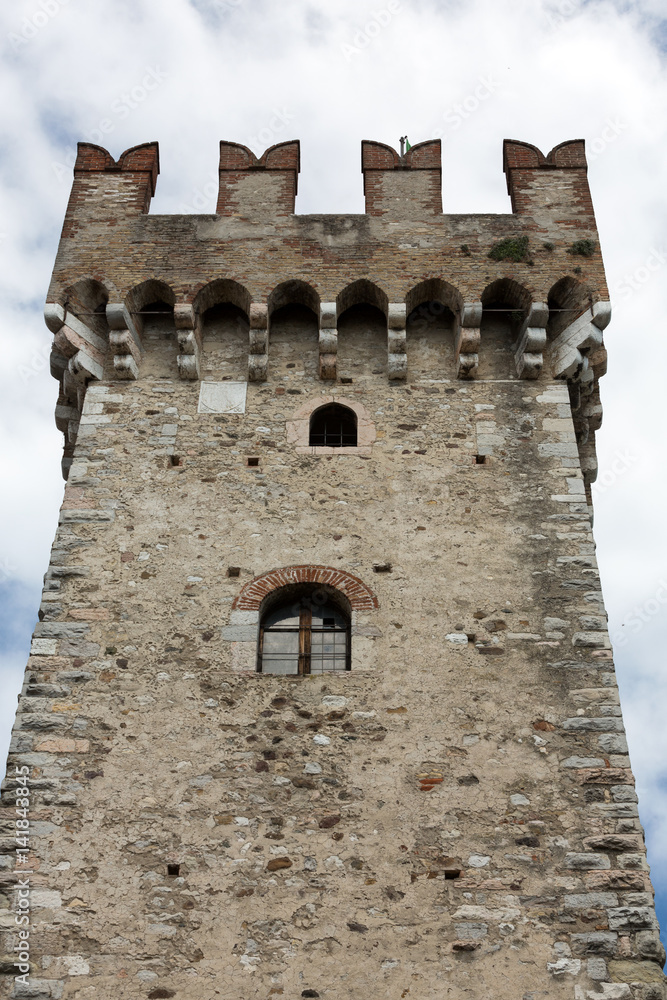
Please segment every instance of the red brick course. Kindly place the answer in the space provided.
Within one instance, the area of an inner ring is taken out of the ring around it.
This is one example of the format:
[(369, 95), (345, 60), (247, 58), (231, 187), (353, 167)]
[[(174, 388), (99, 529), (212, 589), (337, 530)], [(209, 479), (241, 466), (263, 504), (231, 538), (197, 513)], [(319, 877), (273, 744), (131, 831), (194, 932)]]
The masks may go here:
[(343, 593), (348, 599), (353, 610), (366, 611), (377, 609), (379, 605), (377, 598), (372, 592), (359, 578), (335, 568), (316, 565), (301, 565), (275, 569), (254, 579), (244, 587), (233, 603), (233, 610), (259, 610), (262, 601), (271, 592), (282, 587), (298, 583), (326, 584)]

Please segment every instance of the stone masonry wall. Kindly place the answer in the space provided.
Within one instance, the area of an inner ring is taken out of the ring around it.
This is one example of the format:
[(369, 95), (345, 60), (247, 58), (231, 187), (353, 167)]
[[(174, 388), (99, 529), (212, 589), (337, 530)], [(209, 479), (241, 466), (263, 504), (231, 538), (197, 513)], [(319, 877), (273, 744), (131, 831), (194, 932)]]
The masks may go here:
[[(136, 316), (142, 341), (138, 378), (117, 377), (111, 339), (97, 378), (86, 378), (75, 425), (68, 478), (3, 786), (3, 996), (42, 998), (258, 998), (518, 1000), (666, 1000), (663, 957), (621, 714), (572, 407), (579, 387), (544, 368), (519, 378), (510, 344), (522, 322), (487, 297), (476, 378), (456, 378), (457, 339), (470, 335), (453, 298), (406, 321), (406, 377), (390, 379), (395, 310), (367, 297), (341, 317), (337, 379), (321, 378), (322, 326), (297, 289), (273, 319), (266, 378), (248, 382), (243, 337), (253, 342), (258, 313), (227, 304), (200, 317), (199, 379), (178, 377), (179, 296), (192, 293), (199, 272), (175, 234), (199, 232), (192, 255), (224, 255), (224, 278), (247, 281), (254, 303), (292, 276), (285, 268), (298, 257), (326, 302), (335, 302), (340, 285), (367, 277), (395, 303), (420, 281), (435, 280), (439, 245), (429, 224), (412, 223), (411, 247), (379, 220), (289, 218), (254, 242), (237, 219), (219, 240), (221, 221), (141, 217), (145, 238), (104, 263), (93, 222), (90, 242), (64, 239), (51, 292), (90, 275), (113, 294), (134, 288), (153, 251), (151, 279), (175, 289), (176, 309)], [(339, 675), (276, 677), (255, 672), (259, 600), (273, 582), (326, 579), (352, 603), (352, 671)], [(330, 398), (350, 401), (363, 417), (363, 447), (331, 455), (298, 445), (303, 414)], [(15, 911), (29, 898), (31, 968), (26, 983), (14, 981)], [(16, 800), (25, 800), (25, 774), (30, 786), (30, 853), (16, 863)], [(495, 261), (474, 264), (458, 250), (476, 300), (499, 274)], [(540, 302), (562, 277), (547, 251), (529, 278)], [(452, 261), (461, 230), (472, 224), (443, 216)], [(501, 267), (507, 282), (527, 282), (528, 263)], [(602, 264), (591, 257), (585, 277), (603, 294)], [(507, 222), (477, 216), (474, 225), (500, 236)], [(79, 323), (93, 310), (87, 296), (79, 299)], [(295, 239), (299, 229), (319, 233), (315, 241)]]

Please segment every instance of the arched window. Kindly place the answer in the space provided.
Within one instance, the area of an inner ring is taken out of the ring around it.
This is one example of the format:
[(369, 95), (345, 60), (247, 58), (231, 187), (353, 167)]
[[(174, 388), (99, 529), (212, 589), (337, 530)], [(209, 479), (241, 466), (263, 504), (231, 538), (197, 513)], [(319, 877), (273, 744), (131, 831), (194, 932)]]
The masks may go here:
[(342, 447), (357, 447), (357, 416), (352, 410), (339, 404), (334, 403), (322, 407), (314, 412), (310, 421), (309, 446)]
[(290, 675), (320, 674), (350, 670), (350, 617), (333, 599), (331, 595), (321, 588), (304, 590), (295, 592), (289, 598), (271, 606), (261, 618), (258, 663), (258, 671), (267, 674)]

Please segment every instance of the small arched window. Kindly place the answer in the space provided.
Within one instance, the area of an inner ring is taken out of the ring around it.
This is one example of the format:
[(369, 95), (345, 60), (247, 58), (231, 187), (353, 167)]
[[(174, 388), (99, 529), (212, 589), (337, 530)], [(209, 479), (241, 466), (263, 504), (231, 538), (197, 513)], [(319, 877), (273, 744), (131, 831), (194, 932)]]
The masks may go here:
[(311, 418), (309, 437), (309, 445), (339, 448), (357, 446), (357, 417), (353, 410), (339, 404), (334, 403), (322, 407), (314, 412)]
[(343, 672), (350, 669), (350, 616), (325, 592), (319, 588), (296, 594), (272, 607), (262, 616), (260, 628), (258, 671), (267, 674), (291, 675), (322, 674), (332, 672)]

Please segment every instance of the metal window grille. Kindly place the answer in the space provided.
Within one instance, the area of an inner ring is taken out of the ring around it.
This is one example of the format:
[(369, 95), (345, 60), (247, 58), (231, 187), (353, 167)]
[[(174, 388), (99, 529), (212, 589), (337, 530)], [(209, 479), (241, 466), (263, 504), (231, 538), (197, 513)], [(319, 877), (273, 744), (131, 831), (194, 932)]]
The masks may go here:
[(357, 447), (357, 423), (356, 414), (348, 408), (337, 404), (332, 404), (316, 411), (311, 420), (309, 442), (310, 446), (343, 447)]

